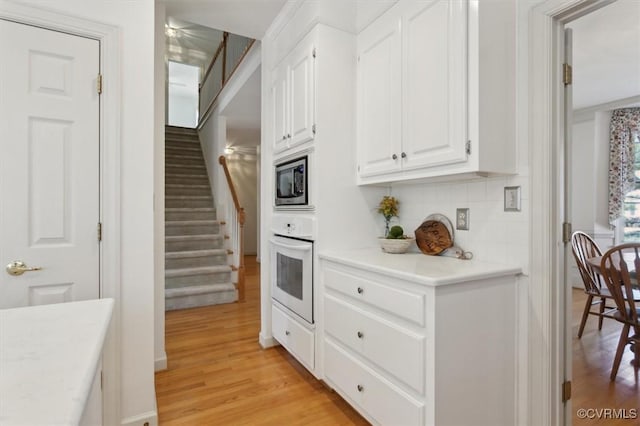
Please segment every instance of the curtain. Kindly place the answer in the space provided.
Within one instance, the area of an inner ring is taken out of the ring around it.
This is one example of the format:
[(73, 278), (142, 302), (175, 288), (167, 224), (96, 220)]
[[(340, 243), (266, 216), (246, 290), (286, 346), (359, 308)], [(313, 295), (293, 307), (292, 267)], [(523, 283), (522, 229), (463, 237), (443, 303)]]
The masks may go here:
[(610, 148), (609, 171), (609, 221), (612, 225), (619, 217), (623, 216), (623, 204), (626, 194), (635, 188), (635, 152), (634, 141), (640, 131), (640, 108), (625, 108), (613, 110), (610, 126)]

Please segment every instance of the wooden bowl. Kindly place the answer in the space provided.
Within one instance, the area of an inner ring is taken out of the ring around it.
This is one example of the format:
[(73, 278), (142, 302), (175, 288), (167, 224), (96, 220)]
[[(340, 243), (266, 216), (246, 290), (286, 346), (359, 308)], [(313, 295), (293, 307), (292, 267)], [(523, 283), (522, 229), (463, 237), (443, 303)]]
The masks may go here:
[(431, 219), (428, 218), (415, 230), (416, 242), (422, 253), (429, 255), (438, 255), (448, 248), (453, 246), (453, 238), (448, 226), (443, 221)]

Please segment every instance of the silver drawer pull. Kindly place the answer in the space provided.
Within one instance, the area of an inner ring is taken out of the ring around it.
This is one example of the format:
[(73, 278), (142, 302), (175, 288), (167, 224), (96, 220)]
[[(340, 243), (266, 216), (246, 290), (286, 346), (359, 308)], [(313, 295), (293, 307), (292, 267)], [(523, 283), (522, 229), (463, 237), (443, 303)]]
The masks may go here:
[(362, 385), (357, 385), (357, 388), (358, 392), (363, 392), (364, 388)]
[(362, 287), (358, 287), (357, 290), (358, 293), (361, 294), (362, 294), (364, 290), (363, 289)]
[(364, 335), (363, 334), (361, 331), (358, 331), (357, 334), (358, 338), (362, 339)]
[(285, 332), (285, 335), (289, 336), (290, 334), (290, 333), (287, 329)]

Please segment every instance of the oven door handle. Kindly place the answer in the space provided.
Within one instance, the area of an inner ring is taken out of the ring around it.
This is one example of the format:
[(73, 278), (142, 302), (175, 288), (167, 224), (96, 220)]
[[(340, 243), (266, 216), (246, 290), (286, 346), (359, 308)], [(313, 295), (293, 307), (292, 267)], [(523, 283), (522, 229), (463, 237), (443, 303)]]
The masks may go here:
[(272, 239), (270, 240), (273, 245), (288, 249), (295, 250), (309, 251), (313, 248), (311, 243), (302, 243), (299, 245), (294, 245), (285, 243), (279, 240)]

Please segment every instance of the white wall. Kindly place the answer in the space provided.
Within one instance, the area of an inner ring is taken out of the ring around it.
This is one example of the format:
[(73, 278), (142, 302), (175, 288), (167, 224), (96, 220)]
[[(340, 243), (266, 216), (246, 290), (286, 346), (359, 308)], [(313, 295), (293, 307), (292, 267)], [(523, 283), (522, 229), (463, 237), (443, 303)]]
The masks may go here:
[[(120, 28), (121, 92), (120, 112), (121, 116), (121, 142), (120, 165), (121, 187), (120, 211), (121, 215), (120, 324), (121, 353), (120, 364), (121, 373), (120, 412), (122, 424), (142, 424), (146, 421), (156, 425), (154, 378), (154, 215), (153, 211), (154, 173), (154, 1), (98, 0), (89, 2), (82, 0), (67, 0), (49, 1), (23, 0), (19, 2)], [(110, 90), (110, 83), (115, 76), (104, 75), (104, 91)], [(111, 133), (117, 129), (106, 129)]]
[[(522, 266), (526, 274), (528, 270), (528, 212), (529, 208), (528, 195), (528, 176), (515, 176), (484, 179), (469, 182), (410, 185), (399, 185), (392, 188), (391, 194), (400, 200), (399, 218), (391, 222), (402, 225), (407, 235), (412, 235), (415, 230), (430, 213), (441, 213), (448, 217), (455, 225), (456, 208), (470, 208), (470, 229), (466, 231), (455, 231), (455, 243), (465, 250), (473, 252), (474, 259), (497, 263), (507, 263)], [(504, 212), (504, 186), (521, 186), (522, 210), (518, 212)], [(380, 216), (379, 227), (382, 235), (383, 221)], [(413, 251), (419, 252), (416, 246)]]
[(165, 153), (164, 147), (165, 137), (165, 72), (166, 68), (165, 61), (165, 5), (157, 2), (155, 18), (155, 67), (154, 136), (155, 147), (154, 152), (154, 236), (155, 240), (154, 253), (155, 319), (154, 348), (155, 370), (166, 369), (167, 363), (165, 348), (165, 323), (164, 319), (165, 309), (164, 279), (165, 247), (164, 239), (165, 235), (164, 189), (165, 173), (164, 167)]
[(176, 92), (170, 85), (169, 87), (169, 102), (168, 107), (169, 113), (168, 124), (174, 126), (191, 128), (195, 128), (197, 124), (198, 106), (198, 97), (196, 94), (192, 95), (188, 95)]

